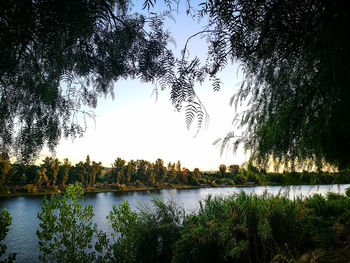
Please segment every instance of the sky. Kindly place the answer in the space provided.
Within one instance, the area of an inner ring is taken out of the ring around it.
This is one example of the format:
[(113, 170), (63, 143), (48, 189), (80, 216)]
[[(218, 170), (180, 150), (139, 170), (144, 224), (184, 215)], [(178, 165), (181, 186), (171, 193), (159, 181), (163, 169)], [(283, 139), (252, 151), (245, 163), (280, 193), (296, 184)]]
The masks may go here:
[[(242, 74), (237, 64), (233, 64), (220, 74), (222, 83), (220, 92), (214, 92), (209, 82), (196, 86), (195, 90), (206, 108), (209, 115), (209, 119), (207, 125), (201, 129), (197, 135), (196, 122), (190, 130), (187, 130), (185, 121), (184, 112), (177, 112), (170, 101), (170, 90), (160, 91), (157, 98), (153, 91), (155, 86), (151, 83), (144, 83), (139, 80), (123, 80), (115, 83), (115, 96), (114, 101), (110, 96), (100, 99), (95, 110), (96, 118), (88, 120), (87, 130), (83, 138), (69, 139), (62, 139), (57, 147), (55, 156), (61, 160), (68, 158), (74, 163), (85, 160), (88, 153), (93, 161), (101, 161), (105, 167), (110, 167), (114, 160), (119, 157), (127, 161), (141, 159), (153, 162), (158, 158), (164, 159), (164, 163), (180, 161), (183, 167), (193, 169), (197, 167), (204, 171), (217, 170), (220, 164), (241, 164), (249, 159), (241, 148), (234, 154), (229, 150), (220, 155), (220, 146), (212, 145), (215, 140), (224, 136), (233, 129), (232, 122), (235, 112), (234, 108), (229, 106), (229, 100), (237, 91), (242, 81)], [(169, 30), (176, 41), (176, 46), (170, 43), (169, 47), (173, 49), (174, 53), (179, 55), (188, 37), (202, 29), (201, 24), (196, 23), (191, 17), (185, 14), (184, 7), (180, 5), (179, 12), (175, 17), (176, 21), (170, 19), (166, 21), (165, 27)], [(205, 61), (206, 51), (206, 40), (198, 37), (191, 40), (188, 47), (191, 57), (197, 56)], [(45, 148), (40, 155), (40, 160), (52, 154)], [(164, 8), (160, 0), (160, 6), (156, 6), (156, 10)], [(138, 5), (133, 7), (139, 9)]]

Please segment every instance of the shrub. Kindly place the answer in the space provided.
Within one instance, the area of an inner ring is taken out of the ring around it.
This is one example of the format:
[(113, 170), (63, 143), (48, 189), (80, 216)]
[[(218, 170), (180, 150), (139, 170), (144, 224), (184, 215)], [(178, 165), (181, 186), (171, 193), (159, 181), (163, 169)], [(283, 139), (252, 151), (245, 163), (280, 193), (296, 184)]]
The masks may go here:
[(136, 180), (135, 184), (137, 188), (142, 188), (146, 186), (140, 181), (140, 180)]
[(3, 259), (1, 259), (6, 250), (6, 245), (1, 243), (2, 240), (5, 239), (6, 235), (9, 230), (9, 226), (11, 225), (12, 218), (9, 212), (5, 209), (3, 209), (0, 214), (0, 262), (5, 262), (10, 263), (14, 261), (16, 257), (16, 254), (14, 253), (8, 255), (7, 259), (1, 260)]
[(37, 189), (36, 185), (32, 184), (27, 184), (25, 187), (27, 192), (30, 193), (37, 193)]
[(118, 190), (122, 190), (122, 191), (127, 189), (127, 188), (125, 184), (117, 184), (117, 186)]
[(93, 238), (97, 236), (97, 225), (92, 223), (93, 213), (93, 209), (92, 205), (82, 206), (83, 196), (83, 191), (80, 184), (77, 184), (68, 186), (63, 196), (55, 194), (51, 196), (50, 202), (44, 196), (44, 201), (41, 212), (37, 214), (40, 221), (40, 230), (36, 230), (39, 241), (39, 246), (41, 254), (38, 258), (43, 262), (91, 262), (96, 260), (96, 253), (90, 249), (93, 247)]
[(350, 187), (348, 187), (345, 192), (346, 196), (350, 197)]
[[(137, 227), (137, 214), (134, 212), (132, 212), (127, 201), (125, 201), (117, 207), (114, 204), (107, 218), (111, 224), (112, 228), (115, 231), (112, 235), (113, 241), (111, 245), (111, 253), (110, 257), (116, 259), (113, 261), (120, 262), (135, 262), (136, 256), (136, 250), (134, 242), (137, 238), (136, 225)], [(115, 235), (118, 234), (118, 236)]]
[(233, 179), (234, 179), (235, 184), (238, 185), (242, 185), (246, 184), (247, 179), (244, 175), (239, 173), (240, 174), (236, 174)]

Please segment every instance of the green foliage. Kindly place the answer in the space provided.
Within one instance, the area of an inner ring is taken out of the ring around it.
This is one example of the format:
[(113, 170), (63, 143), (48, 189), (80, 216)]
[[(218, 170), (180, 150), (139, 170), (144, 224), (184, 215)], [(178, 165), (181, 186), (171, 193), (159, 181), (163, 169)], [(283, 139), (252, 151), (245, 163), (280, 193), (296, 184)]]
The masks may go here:
[(146, 186), (139, 180), (136, 180), (135, 184), (137, 186), (135, 187), (142, 188)]
[(62, 181), (62, 185), (65, 185), (68, 180), (69, 175), (69, 171), (72, 165), (70, 161), (69, 162), (68, 158), (65, 158), (63, 162), (64, 175), (63, 176)]
[(114, 204), (107, 218), (111, 224), (112, 228), (114, 232), (112, 235), (113, 239), (113, 243), (111, 245), (112, 256), (116, 262), (123, 262), (127, 263), (136, 262), (136, 252), (135, 241), (139, 233), (137, 233), (138, 219), (136, 212), (132, 212), (127, 201), (125, 201), (119, 205), (117, 209)]
[(35, 184), (39, 186), (37, 187), (41, 187), (42, 183), (46, 183), (46, 187), (47, 186), (50, 184), (50, 180), (48, 178), (46, 174), (47, 170), (46, 168), (40, 168), (37, 170), (37, 174), (35, 180)]
[(0, 156), (0, 192), (3, 192), (5, 189), (5, 185), (9, 180), (9, 172), (11, 168), (11, 164), (10, 159), (7, 153), (2, 153)]
[(184, 218), (184, 210), (180, 207), (172, 200), (165, 202), (154, 198), (152, 208), (144, 206), (139, 209), (138, 217), (137, 236), (134, 241), (136, 248), (136, 262), (170, 262), (173, 255), (173, 244), (180, 236), (181, 225)]
[(238, 174), (240, 166), (239, 168), (239, 165), (233, 164), (234, 165), (230, 165), (228, 168), (229, 172), (233, 175), (234, 175)]
[(11, 224), (12, 217), (11, 216), (9, 212), (5, 209), (3, 209), (0, 214), (0, 263), (10, 263), (14, 261), (16, 256), (16, 254), (15, 253), (8, 255), (8, 258), (2, 259), (2, 257), (6, 250), (6, 245), (1, 243), (5, 238), (8, 231), (9, 231), (9, 227)]
[(112, 174), (111, 172), (112, 178), (112, 182), (115, 183), (123, 183), (125, 182), (124, 173), (124, 169), (126, 161), (118, 157), (114, 162), (112, 165)]
[(219, 166), (219, 172), (221, 177), (226, 177), (226, 172), (227, 168), (226, 165), (222, 164)]
[(25, 187), (27, 192), (33, 194), (37, 193), (37, 187), (33, 184), (27, 184)]
[(350, 187), (346, 189), (345, 194), (349, 197), (350, 197)]
[(154, 165), (154, 169), (155, 177), (156, 181), (161, 183), (165, 181), (166, 180), (167, 170), (162, 159), (158, 158), (155, 162)]
[(199, 181), (201, 176), (201, 172), (200, 172), (199, 168), (196, 168), (192, 171), (194, 172), (190, 172), (189, 181), (190, 184), (194, 185), (198, 185), (200, 184)]
[(37, 232), (41, 254), (38, 258), (44, 262), (91, 262), (95, 260), (96, 254), (92, 249), (93, 247), (93, 239), (97, 234), (97, 230), (96, 225), (92, 223), (93, 213), (93, 209), (92, 205), (82, 206), (83, 192), (81, 185), (77, 184), (67, 186), (66, 192), (63, 196), (59, 195), (52, 195), (50, 202), (44, 196), (44, 202), (42, 207), (42, 211), (38, 213), (38, 217), (41, 223), (39, 224), (40, 228)]
[(136, 163), (132, 160), (131, 160), (127, 163), (125, 174), (125, 179), (127, 183), (130, 183), (133, 178), (135, 178), (136, 172)]
[(113, 94), (113, 85), (116, 80), (123, 78), (139, 78), (145, 81), (151, 81), (163, 75), (167, 64), (173, 60), (173, 55), (166, 47), (170, 36), (162, 30), (162, 21), (160, 16), (145, 17), (137, 13), (130, 14), (129, 1), (125, 0), (79, 1), (24, 1), (10, 0), (3, 3), (0, 10), (0, 20), (7, 22), (0, 25), (0, 50), (1, 56), (0, 80), (0, 149), (12, 149), (20, 160), (29, 161), (35, 158), (46, 143), (52, 151), (62, 136), (81, 136), (86, 129), (85, 118), (95, 116), (88, 108), (95, 108), (100, 95)]
[[(348, 221), (350, 215), (349, 211), (350, 201), (348, 197), (335, 194), (331, 194), (326, 198), (316, 195), (305, 200), (299, 199), (293, 201), (281, 196), (271, 196), (265, 193), (263, 196), (249, 195), (242, 193), (228, 198), (214, 198), (209, 196), (201, 205), (198, 213), (188, 216), (183, 223), (183, 227), (181, 231), (181, 238), (175, 243), (176, 251), (172, 262), (282, 262), (277, 260), (284, 258), (284, 262), (298, 262), (301, 257), (307, 258), (306, 262), (310, 262), (311, 257), (321, 250), (324, 252), (318, 255), (318, 262), (345, 262), (349, 255), (348, 247), (350, 228)], [(334, 233), (335, 229), (339, 235)]]
[(343, 0), (331, 1), (277, 1), (265, 0), (261, 1), (240, 0), (236, 1), (203, 1), (199, 13), (209, 20), (207, 30), (210, 43), (208, 53), (209, 68), (222, 69), (232, 60), (240, 61), (244, 69), (245, 79), (237, 95), (231, 100), (236, 106), (246, 99), (249, 107), (247, 111), (237, 113), (236, 124), (245, 129), (242, 134), (237, 136), (231, 132), (221, 140), (224, 147), (231, 139), (235, 150), (241, 142), (252, 154), (252, 159), (263, 165), (267, 164), (271, 157), (277, 162), (286, 163), (301, 163), (312, 159), (319, 168), (324, 160), (342, 169), (350, 166), (348, 150), (350, 146), (349, 134), (350, 124), (349, 81), (349, 55), (350, 41), (347, 34), (350, 23), (348, 17), (349, 5)]
[[(62, 262), (84, 262), (88, 260), (100, 262), (292, 262), (334, 262), (346, 263), (350, 255), (350, 197), (331, 193), (325, 197), (317, 195), (303, 199), (291, 200), (283, 196), (273, 196), (266, 193), (260, 196), (241, 193), (225, 198), (210, 196), (200, 203), (199, 210), (186, 216), (183, 209), (173, 201), (153, 200), (153, 207), (141, 206), (137, 213), (132, 211), (126, 201), (111, 210), (107, 218), (111, 224), (113, 229), (112, 240), (108, 239), (106, 234), (98, 231), (91, 221), (93, 215), (91, 206), (83, 208), (78, 201), (82, 194), (80, 186), (70, 185), (62, 198), (53, 197), (50, 204), (46, 199), (39, 217), (44, 222), (39, 225), (43, 230), (38, 232), (40, 247), (44, 255), (40, 259)], [(97, 240), (95, 247), (91, 245), (93, 236)], [(72, 239), (73, 232), (80, 234)]]

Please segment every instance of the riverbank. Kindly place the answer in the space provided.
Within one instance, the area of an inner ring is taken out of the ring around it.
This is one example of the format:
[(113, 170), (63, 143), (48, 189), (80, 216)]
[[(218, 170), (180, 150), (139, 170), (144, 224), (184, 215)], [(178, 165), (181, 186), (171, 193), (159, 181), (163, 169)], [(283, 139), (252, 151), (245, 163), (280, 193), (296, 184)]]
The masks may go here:
[[(153, 186), (145, 186), (139, 187), (132, 185), (128, 186), (122, 185), (98, 185), (87, 187), (83, 187), (84, 194), (95, 193), (100, 193), (113, 192), (120, 193), (150, 191), (156, 190), (173, 189), (187, 189), (224, 188), (235, 187), (239, 188), (246, 187), (252, 187), (261, 186), (261, 185), (250, 182), (242, 185), (222, 185), (216, 184), (186, 185), (172, 184), (168, 184)], [(42, 196), (56, 194), (63, 194), (66, 187), (60, 186), (54, 188), (50, 187), (39, 189), (35, 192), (27, 192), (27, 189), (24, 187), (19, 187), (17, 186), (12, 189), (6, 193), (0, 193), (0, 197), (9, 197), (32, 196)], [(299, 186), (297, 185), (281, 185), (270, 183), (262, 186), (279, 186), (283, 187), (294, 186)], [(329, 184), (318, 184), (314, 185), (310, 184), (304, 184), (312, 186), (325, 185)]]
[[(289, 200), (294, 200), (300, 196), (307, 198), (317, 194), (326, 197), (328, 192), (344, 195), (345, 191), (350, 185), (343, 185), (318, 185), (310, 186), (306, 185), (286, 187), (270, 186), (242, 187), (213, 187), (184, 190), (178, 190), (168, 189), (152, 191), (118, 192), (106, 192), (87, 194), (84, 197), (84, 203), (93, 205), (93, 209), (94, 215), (93, 222), (97, 224), (99, 229), (103, 230), (109, 235), (112, 233), (110, 224), (106, 218), (111, 210), (113, 205), (119, 206), (122, 202), (127, 201), (133, 211), (138, 211), (138, 207), (153, 207), (152, 200), (156, 199), (165, 200), (173, 200), (189, 214), (199, 211), (200, 207), (199, 201), (204, 201), (208, 196), (227, 198), (232, 195), (236, 196), (243, 190), (247, 195), (254, 194), (262, 196), (265, 191), (275, 196), (287, 196)], [(0, 198), (0, 210), (6, 208), (10, 213), (12, 217), (12, 224), (5, 241), (8, 253), (17, 253), (17, 262), (38, 262), (39, 248), (36, 232), (39, 226), (37, 214), (42, 210), (43, 198), (39, 196), (28, 196), (24, 197), (10, 197)]]

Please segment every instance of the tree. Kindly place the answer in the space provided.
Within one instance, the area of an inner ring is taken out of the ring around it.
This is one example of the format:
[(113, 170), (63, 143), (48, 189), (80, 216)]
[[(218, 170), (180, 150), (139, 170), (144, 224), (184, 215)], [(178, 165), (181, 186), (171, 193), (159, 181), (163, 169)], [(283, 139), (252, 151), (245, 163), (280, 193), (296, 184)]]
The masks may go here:
[(174, 163), (169, 162), (167, 166), (167, 177), (169, 182), (171, 183), (175, 183), (176, 182), (175, 178), (176, 180), (176, 164)]
[(137, 160), (136, 163), (136, 180), (140, 180), (141, 182), (146, 183), (148, 179), (147, 175), (147, 171), (149, 167), (150, 163), (148, 161), (142, 160)]
[(69, 175), (69, 171), (72, 165), (70, 161), (69, 162), (68, 158), (65, 158), (63, 162), (63, 163), (62, 167), (63, 165), (64, 174), (62, 180), (62, 185), (65, 185), (68, 179)]
[(220, 69), (232, 60), (239, 60), (245, 73), (245, 80), (239, 92), (231, 101), (237, 104), (249, 98), (249, 108), (238, 116), (238, 125), (246, 129), (241, 135), (229, 133), (223, 141), (224, 145), (231, 139), (236, 149), (241, 142), (250, 151), (252, 159), (258, 164), (265, 165), (272, 157), (276, 163), (301, 162), (311, 159), (316, 161), (316, 165), (321, 166), (324, 160), (342, 169), (350, 166), (350, 160), (348, 152), (350, 145), (350, 105), (349, 83), (350, 79), (350, 39), (347, 33), (350, 24), (349, 15), (350, 9), (346, 2), (339, 0), (335, 1), (301, 0), (296, 1), (268, 0), (259, 1), (237, 0), (233, 1), (205, 1), (200, 11), (209, 17), (207, 32), (210, 40), (209, 55), (212, 67)]
[(42, 183), (46, 182), (46, 186), (49, 186), (50, 182), (50, 180), (48, 178), (46, 172), (47, 174), (47, 169), (45, 168), (40, 168), (38, 169), (37, 170), (37, 174), (35, 180), (35, 184), (39, 186), (40, 188), (42, 184)]
[[(113, 242), (111, 246), (112, 250), (113, 257), (116, 262), (120, 262), (131, 263), (136, 261), (137, 254), (135, 250), (135, 241), (138, 237), (137, 232), (138, 220), (137, 213), (132, 211), (127, 201), (123, 201), (117, 208), (114, 204), (107, 218), (111, 224), (113, 231)], [(118, 234), (117, 239), (116, 236), (117, 232)]]
[(41, 212), (37, 214), (40, 221), (40, 228), (37, 232), (41, 254), (38, 258), (44, 262), (91, 262), (96, 260), (96, 253), (90, 249), (93, 247), (93, 238), (97, 236), (97, 226), (92, 221), (94, 214), (92, 204), (83, 207), (81, 203), (83, 199), (83, 190), (79, 184), (68, 186), (64, 195), (52, 195), (50, 202), (45, 197)]
[(52, 181), (52, 185), (54, 186), (56, 185), (58, 172), (59, 171), (60, 161), (56, 158), (55, 158), (52, 163), (51, 166), (52, 174), (53, 176)]
[(157, 182), (162, 183), (166, 180), (167, 171), (165, 165), (164, 167), (164, 163), (162, 159), (158, 158), (154, 164), (154, 171), (156, 179)]
[(2, 255), (5, 253), (6, 249), (6, 245), (1, 243), (2, 240), (5, 239), (6, 235), (9, 230), (9, 228), (8, 228), (11, 224), (12, 218), (9, 212), (5, 209), (3, 209), (0, 214), (0, 263), (9, 263), (14, 262), (16, 255), (15, 253), (10, 254), (7, 259), (1, 259)]
[(200, 172), (199, 168), (195, 168), (193, 171), (193, 172), (190, 173), (190, 179), (189, 177), (190, 184), (197, 185), (199, 185), (199, 180), (201, 176), (201, 172)]
[(231, 165), (228, 167), (229, 171), (233, 176), (239, 173), (239, 167), (240, 169), (239, 165), (234, 164), (232, 165)]
[[(141, 15), (127, 15), (127, 4), (123, 1), (105, 1), (82, 3), (71, 1), (55, 3), (48, 1), (11, 1), (4, 3), (0, 11), (1, 25), (1, 54), (0, 83), (0, 147), (18, 149), (22, 157), (33, 157), (46, 142), (52, 150), (61, 136), (81, 135), (85, 127), (74, 121), (80, 112), (85, 116), (89, 114), (81, 105), (95, 106), (99, 95), (111, 92), (113, 82), (123, 77), (139, 77), (143, 80), (159, 82), (162, 89), (170, 86), (172, 103), (179, 111), (184, 104), (187, 126), (197, 117), (199, 128), (205, 118), (206, 112), (194, 89), (196, 83), (202, 83), (207, 76), (212, 80), (214, 90), (220, 90), (219, 72), (233, 61), (239, 61), (244, 71), (245, 79), (238, 93), (230, 101), (237, 106), (245, 100), (250, 107), (245, 111), (237, 113), (236, 124), (245, 131), (241, 134), (229, 133), (220, 141), (224, 146), (232, 142), (235, 150), (241, 144), (251, 152), (251, 158), (257, 165), (266, 166), (270, 159), (282, 163), (302, 163), (311, 159), (320, 167), (325, 161), (342, 169), (350, 167), (348, 151), (350, 144), (350, 110), (349, 77), (350, 40), (347, 33), (350, 23), (348, 16), (350, 6), (345, 1), (307, 0), (290, 1), (278, 0), (253, 1), (248, 0), (204, 1), (196, 8), (188, 0), (188, 12), (207, 21), (207, 26), (195, 35), (206, 37), (208, 42), (208, 56), (202, 64), (198, 58), (187, 59), (187, 41), (180, 59), (175, 59), (166, 46), (169, 35), (162, 31), (162, 22), (154, 15), (149, 25)], [(153, 7), (155, 0), (145, 0), (145, 7)], [(75, 88), (73, 79), (82, 84)], [(14, 122), (20, 123), (19, 127), (14, 128)], [(145, 29), (148, 25), (151, 30), (147, 33)], [(13, 19), (18, 16), (24, 19)], [(171, 1), (166, 1), (171, 7)]]
[(179, 173), (180, 177), (178, 179), (182, 185), (183, 183), (184, 185), (188, 183), (189, 175), (190, 175), (190, 171), (186, 168), (182, 168), (182, 170), (180, 174)]
[(131, 160), (127, 163), (125, 175), (126, 177), (126, 183), (128, 183), (132, 181), (134, 181), (136, 173), (136, 163), (132, 160)]
[[(267, 166), (269, 160), (282, 164), (290, 164), (293, 171), (296, 164), (302, 164), (311, 160), (319, 167), (328, 163), (342, 169), (350, 168), (350, 160), (348, 152), (350, 141), (350, 93), (349, 85), (350, 79), (350, 39), (347, 33), (350, 23), (349, 16), (350, 8), (346, 1), (306, 0), (291, 1), (277, 0), (252, 1), (248, 0), (231, 0), (227, 1), (202, 1), (197, 8), (188, 1), (188, 13), (203, 19), (207, 23), (203, 30), (190, 37), (200, 36), (209, 40), (208, 56), (202, 65), (198, 58), (186, 60), (187, 42), (182, 53), (182, 59), (176, 64), (177, 72), (168, 72), (172, 94), (171, 98), (176, 107), (186, 104), (186, 121), (189, 125), (197, 115), (200, 123), (203, 119), (203, 107), (194, 90), (195, 82), (201, 82), (207, 76), (213, 80), (214, 90), (218, 90), (220, 86), (219, 72), (232, 62), (237, 60), (241, 65), (245, 78), (238, 93), (232, 97), (230, 103), (237, 105), (246, 102), (248, 106), (247, 110), (237, 112), (234, 118), (236, 126), (242, 130), (241, 135), (231, 131), (220, 141), (223, 149), (232, 142), (234, 151), (242, 144), (251, 154), (251, 160), (262, 167)], [(148, 7), (153, 6), (155, 1), (147, 0)]]
[(93, 161), (92, 164), (91, 172), (90, 177), (89, 183), (90, 185), (94, 185), (95, 184), (96, 176), (102, 169), (102, 163), (100, 162), (96, 163), (98, 162)]
[(0, 156), (0, 192), (2, 192), (5, 188), (5, 184), (9, 179), (9, 171), (11, 168), (11, 163), (9, 157), (7, 153), (2, 153)]
[(157, 181), (156, 172), (155, 164), (153, 163), (149, 163), (147, 164), (146, 173), (146, 179), (147, 180), (143, 181), (149, 185), (156, 185), (154, 184), (159, 183), (159, 181)]
[(97, 163), (93, 160), (91, 164), (90, 156), (88, 154), (84, 163), (82, 162), (78, 162), (80, 163), (76, 164), (76, 169), (80, 178), (80, 183), (86, 187), (94, 184), (96, 179), (96, 175), (102, 170), (102, 164), (101, 162)]
[(114, 162), (112, 165), (112, 171), (113, 183), (123, 183), (124, 181), (124, 169), (126, 161), (118, 157)]
[(80, 182), (82, 185), (86, 185), (86, 168), (85, 164), (81, 161), (75, 165), (76, 171), (79, 177), (80, 181)]
[(222, 164), (219, 166), (219, 172), (221, 177), (224, 178), (226, 177), (226, 172), (227, 168), (226, 165)]
[(45, 177), (46, 175), (48, 179), (46, 180), (47, 179), (44, 180), (48, 182), (49, 185), (51, 182), (52, 186), (55, 186), (57, 181), (57, 177), (60, 163), (58, 159), (56, 157), (55, 159), (51, 157), (46, 157), (43, 161), (42, 166), (41, 164), (42, 172), (44, 168), (45, 170)]
[(144, 81), (153, 81), (158, 75), (162, 75), (166, 64), (164, 60), (173, 56), (166, 47), (169, 36), (162, 29), (161, 17), (157, 16), (145, 17), (136, 13), (130, 15), (129, 0), (75, 1), (29, 1), (10, 0), (1, 2), (0, 13), (0, 51), (2, 55), (0, 59), (0, 132), (0, 150), (13, 150), (20, 161), (28, 161), (35, 158), (45, 144), (53, 151), (61, 137), (76, 136), (82, 135), (85, 129), (84, 121), (79, 122), (77, 116), (85, 118), (94, 115), (86, 106), (94, 108), (100, 94), (113, 94), (113, 83), (122, 78), (138, 78)]
[(176, 164), (176, 171), (175, 169), (176, 173), (176, 181), (177, 183), (181, 183), (182, 181), (181, 182), (182, 174), (181, 163), (179, 159)]

